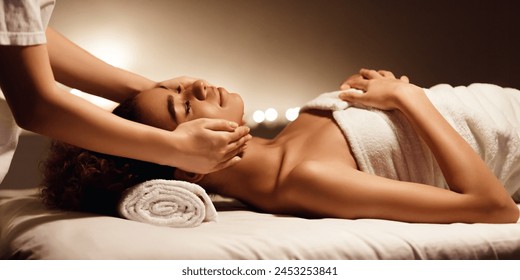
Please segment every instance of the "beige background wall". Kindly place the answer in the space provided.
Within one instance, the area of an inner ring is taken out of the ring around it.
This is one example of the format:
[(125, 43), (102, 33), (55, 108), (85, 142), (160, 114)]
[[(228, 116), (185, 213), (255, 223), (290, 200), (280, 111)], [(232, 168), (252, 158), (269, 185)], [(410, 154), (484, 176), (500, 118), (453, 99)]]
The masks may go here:
[[(513, 0), (458, 1), (438, 0), (434, 1), (404, 0), (325, 0), (189, 0), (58, 0), (51, 25), (81, 46), (112, 63), (156, 80), (185, 75), (203, 78), (241, 94), (246, 102), (246, 113), (272, 106), (280, 111), (300, 105), (320, 92), (334, 90), (345, 77), (363, 67), (391, 70), (398, 74), (406, 74), (418, 85), (428, 87), (438, 83), (464, 85), (473, 82), (487, 82), (520, 88), (519, 21), (520, 2)], [(45, 149), (40, 137), (25, 135), (14, 167), (4, 184), (35, 185), (37, 180), (36, 161)]]
[(59, 0), (51, 25), (85, 48), (122, 66), (156, 80), (182, 75), (200, 77), (239, 93), (244, 97), (248, 112), (272, 106), (279, 110), (299, 105), (323, 91), (334, 90), (343, 79), (362, 67), (382, 68), (409, 75), (413, 81), (423, 86), (429, 86), (439, 83), (466, 84), (477, 81), (490, 82), (520, 87), (519, 51), (520, 23), (518, 16), (520, 5), (516, 0), (437, 0), (433, 1), (411, 0), (324, 0)]

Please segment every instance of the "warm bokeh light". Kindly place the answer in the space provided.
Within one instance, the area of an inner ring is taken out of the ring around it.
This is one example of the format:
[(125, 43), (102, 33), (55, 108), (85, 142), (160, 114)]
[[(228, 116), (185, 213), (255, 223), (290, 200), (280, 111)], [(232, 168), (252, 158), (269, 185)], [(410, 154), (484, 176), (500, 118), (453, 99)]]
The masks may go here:
[(129, 40), (120, 36), (116, 36), (112, 34), (108, 34), (96, 33), (94, 37), (82, 46), (94, 55), (104, 61), (114, 66), (125, 69), (130, 69), (134, 63), (133, 58), (139, 55), (134, 51), (135, 43), (133, 42), (129, 42)]
[(278, 117), (278, 112), (273, 108), (268, 108), (265, 112), (265, 119), (268, 121), (275, 121)]
[(265, 115), (263, 111), (259, 110), (256, 110), (253, 114), (253, 118), (254, 122), (258, 123), (262, 123), (265, 119)]
[(298, 117), (300, 109), (300, 107), (293, 107), (295, 108), (290, 108), (286, 110), (285, 116), (288, 121), (293, 121)]

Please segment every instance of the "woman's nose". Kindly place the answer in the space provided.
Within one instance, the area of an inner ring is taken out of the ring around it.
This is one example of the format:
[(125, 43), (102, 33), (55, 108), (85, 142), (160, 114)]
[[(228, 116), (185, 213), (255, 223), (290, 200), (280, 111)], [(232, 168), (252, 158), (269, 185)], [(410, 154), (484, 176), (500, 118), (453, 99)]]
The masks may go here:
[(205, 100), (207, 95), (207, 86), (205, 82), (201, 80), (198, 80), (194, 82), (193, 87), (193, 94), (196, 99), (201, 100)]

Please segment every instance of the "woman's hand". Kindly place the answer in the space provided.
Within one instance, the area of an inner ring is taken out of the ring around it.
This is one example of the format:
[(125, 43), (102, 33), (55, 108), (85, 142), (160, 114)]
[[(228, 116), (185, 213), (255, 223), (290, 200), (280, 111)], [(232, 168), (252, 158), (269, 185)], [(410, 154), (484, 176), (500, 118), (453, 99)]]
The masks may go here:
[(235, 123), (224, 120), (202, 118), (182, 123), (176, 128), (174, 132), (180, 138), (179, 149), (183, 152), (178, 154), (179, 159), (177, 167), (185, 171), (205, 174), (220, 170), (230, 166), (240, 161), (240, 154), (246, 149), (246, 142), (252, 138), (249, 134), (249, 128), (244, 126), (240, 127)]
[[(340, 94), (340, 98), (345, 101), (383, 110), (391, 110), (399, 108), (401, 98), (405, 98), (410, 91), (415, 86), (409, 83), (409, 79), (405, 76), (397, 79), (392, 72), (382, 70), (378, 71), (373, 70), (361, 69), (359, 73), (350, 77), (342, 84), (340, 88), (347, 91)], [(360, 93), (347, 90), (353, 88), (362, 90), (365, 92), (361, 94)]]

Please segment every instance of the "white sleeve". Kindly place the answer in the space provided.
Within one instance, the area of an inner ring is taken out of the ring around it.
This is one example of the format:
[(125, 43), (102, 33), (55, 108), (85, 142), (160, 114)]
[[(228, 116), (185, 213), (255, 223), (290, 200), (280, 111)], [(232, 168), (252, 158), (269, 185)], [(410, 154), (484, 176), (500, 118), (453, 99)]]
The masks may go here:
[(8, 171), (16, 148), (21, 130), (17, 125), (4, 98), (2, 93), (0, 91), (0, 183), (2, 182)]
[(20, 46), (42, 44), (46, 43), (45, 30), (48, 24), (55, 2), (54, 0), (3, 0), (0, 5), (0, 45), (22, 45)]

